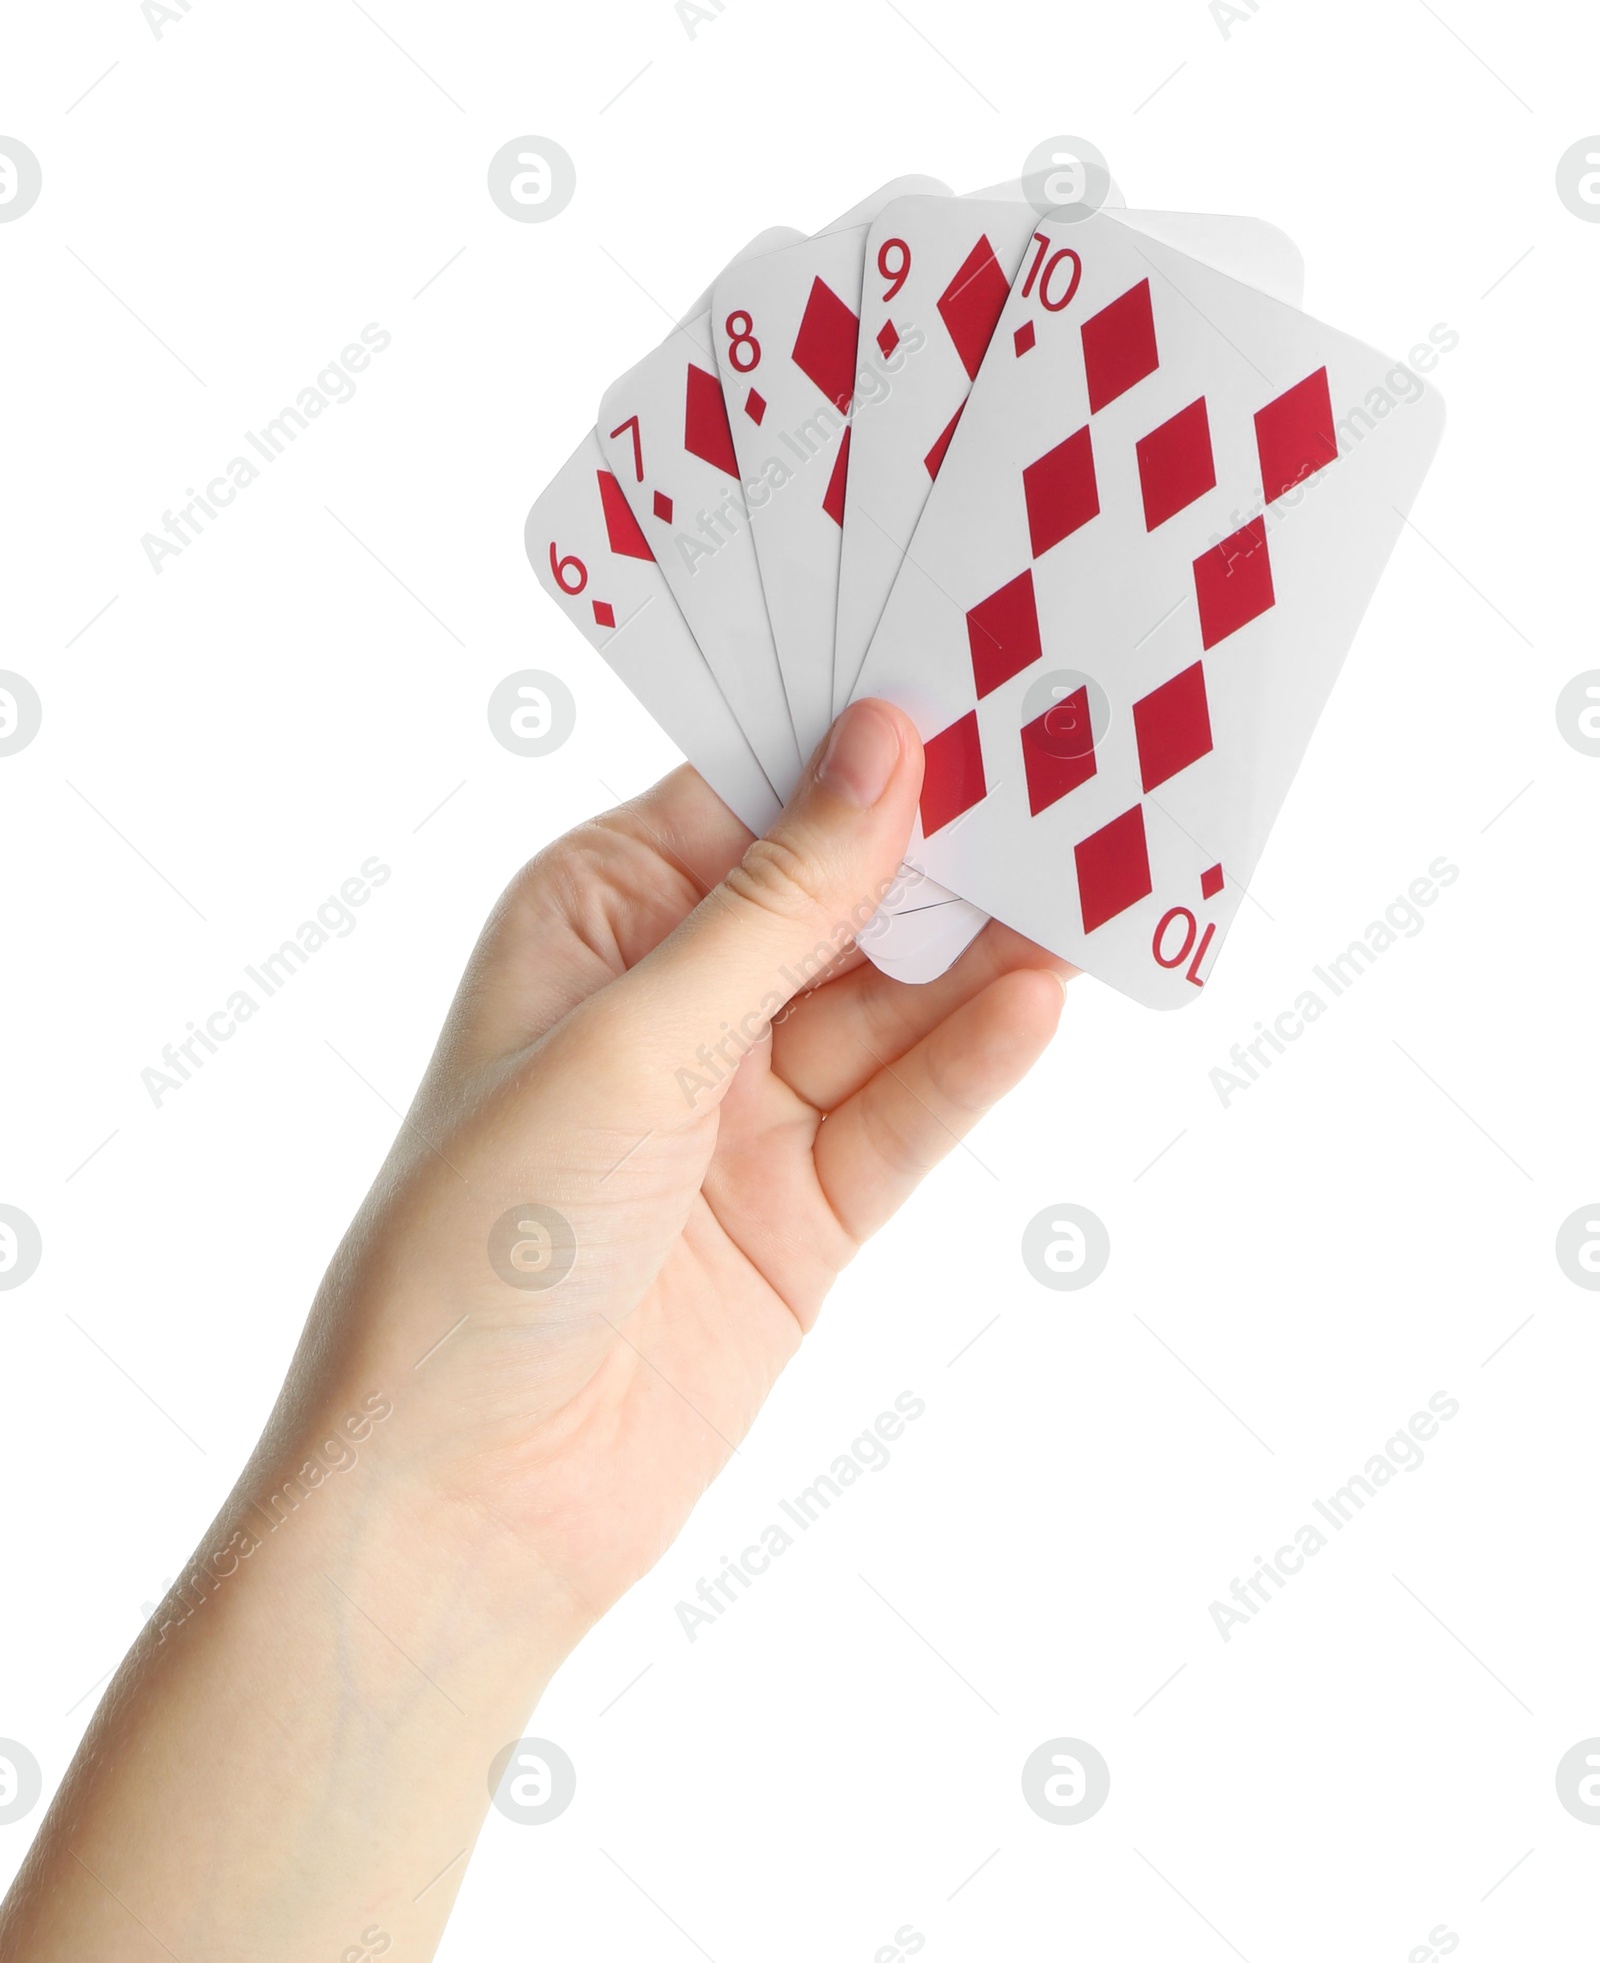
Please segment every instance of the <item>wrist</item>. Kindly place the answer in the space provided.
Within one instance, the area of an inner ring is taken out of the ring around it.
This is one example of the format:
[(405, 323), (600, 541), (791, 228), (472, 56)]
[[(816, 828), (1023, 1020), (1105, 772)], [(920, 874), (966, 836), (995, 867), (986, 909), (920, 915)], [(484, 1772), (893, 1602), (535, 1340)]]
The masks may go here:
[(404, 1652), (431, 1656), (498, 1700), (531, 1703), (596, 1618), (593, 1612), (492, 1504), (445, 1474), (433, 1428), (398, 1384), (355, 1392), (341, 1388), (276, 1417), (157, 1620), (171, 1619), (168, 1637), (206, 1606), (233, 1593), (319, 1587), (366, 1616)]

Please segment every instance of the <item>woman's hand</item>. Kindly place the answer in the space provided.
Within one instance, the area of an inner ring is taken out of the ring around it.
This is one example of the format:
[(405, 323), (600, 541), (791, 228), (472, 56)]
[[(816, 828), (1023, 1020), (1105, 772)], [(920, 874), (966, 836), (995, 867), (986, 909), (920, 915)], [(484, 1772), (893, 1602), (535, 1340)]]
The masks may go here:
[(513, 882), (482, 937), (411, 1115), (323, 1290), (307, 1336), (310, 1374), (337, 1354), (346, 1404), (376, 1383), (401, 1385), (408, 1446), (450, 1500), (482, 1513), (567, 1596), (579, 1625), (599, 1615), (659, 1558), (749, 1425), (845, 1263), (1049, 1042), (1062, 1008), (1061, 966), (1007, 930), (992, 926), (949, 976), (921, 989), (886, 980), (852, 945), (897, 873), (921, 785), (921, 743), (899, 711), (871, 702), (846, 712), (771, 836), (755, 843), (691, 770), (558, 842)]
[(558, 842), (513, 881), (476, 949), (412, 1111), (323, 1283), (276, 1409), (230, 1500), (110, 1687), (0, 1918), (0, 1963), (171, 1955), (214, 1963), (279, 1963), (290, 1955), (431, 1957), (489, 1798), (489, 1770), (574, 1642), (661, 1555), (751, 1422), (845, 1262), (1046, 1046), (1061, 1014), (1063, 965), (993, 924), (940, 982), (907, 989), (866, 965), (852, 941), (892, 885), (912, 826), (923, 766), (914, 728), (886, 704), (858, 703), (841, 718), (770, 836), (754, 843), (691, 770)]

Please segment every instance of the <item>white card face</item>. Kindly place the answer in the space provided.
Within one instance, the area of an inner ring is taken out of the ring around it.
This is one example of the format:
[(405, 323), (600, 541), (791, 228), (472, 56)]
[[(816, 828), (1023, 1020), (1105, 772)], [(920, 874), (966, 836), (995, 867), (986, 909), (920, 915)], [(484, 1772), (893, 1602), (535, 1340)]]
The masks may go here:
[[(801, 752), (808, 756), (827, 731), (833, 712), (833, 648), (850, 411), (859, 386), (857, 334), (866, 225), (845, 222), (901, 197), (906, 183), (931, 184), (931, 180), (897, 180), (813, 239), (743, 262), (727, 271), (714, 289), (711, 318), (733, 440), (745, 489), (779, 662)], [(879, 362), (861, 370), (863, 387), (882, 386)]]
[(672, 597), (636, 519), (603, 456), (596, 432), (591, 431), (531, 509), (524, 529), (528, 555), (540, 581), (629, 690), (743, 823), (759, 834), (777, 817), (779, 802)]
[(934, 882), (910, 870), (890, 909), (880, 909), (857, 937), (858, 945), (878, 969), (893, 980), (919, 984), (934, 980), (947, 971), (988, 923), (989, 916)]
[(608, 390), (601, 403), (598, 430), (603, 451), (715, 679), (775, 789), (786, 798), (801, 770), (801, 755), (778, 663), (763, 585), (710, 337), (710, 315), (684, 324)]
[(1104, 216), (1038, 224), (854, 691), (894, 699), (916, 719), (929, 752), (919, 823), (908, 857), (973, 903), (1143, 1003), (1174, 1008), (1198, 997), (1340, 666), (1439, 441), (1443, 404), (1407, 370), (1360, 343)]
[[(1018, 183), (960, 199), (912, 197), (888, 205), (870, 227), (865, 254), (861, 347), (876, 345), (887, 361), (904, 359), (904, 370), (884, 395), (858, 401), (853, 421), (835, 634), (834, 712), (846, 703), (930, 490), (941, 454), (938, 442), (960, 413), (1018, 264), (1039, 220)], [(1287, 235), (1253, 218), (1119, 210), (1117, 220), (1297, 306), (1303, 297), (1304, 261)], [(913, 965), (919, 979), (943, 951), (947, 965), (962, 953), (983, 923), (971, 910), (940, 920), (925, 911), (956, 896), (927, 881), (920, 911), (899, 929), (892, 915), (881, 915), (867, 944), (875, 963), (905, 979)]]
[[(869, 644), (1018, 267), (1041, 219), (1019, 191), (1016, 197), (902, 199), (882, 212), (868, 231), (860, 346), (906, 354), (903, 371), (884, 394), (859, 400), (854, 415), (839, 578), (833, 694), (835, 714), (849, 699)], [(1240, 217), (1118, 210), (1116, 220), (1298, 307), (1303, 295), (1303, 259), (1286, 235), (1261, 221)]]

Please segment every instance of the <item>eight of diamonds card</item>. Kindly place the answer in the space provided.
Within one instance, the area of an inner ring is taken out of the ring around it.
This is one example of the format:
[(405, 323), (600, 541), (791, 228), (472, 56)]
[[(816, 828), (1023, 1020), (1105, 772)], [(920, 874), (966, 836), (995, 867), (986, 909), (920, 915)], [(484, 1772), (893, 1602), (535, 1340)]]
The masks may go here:
[(816, 237), (736, 264), (717, 282), (711, 312), (733, 443), (747, 488), (760, 570), (799, 746), (808, 755), (831, 722), (834, 627), (849, 445), (848, 421), (857, 386), (859, 308), (868, 220), (885, 205), (911, 192), (944, 191), (933, 179), (903, 179), (890, 183)]

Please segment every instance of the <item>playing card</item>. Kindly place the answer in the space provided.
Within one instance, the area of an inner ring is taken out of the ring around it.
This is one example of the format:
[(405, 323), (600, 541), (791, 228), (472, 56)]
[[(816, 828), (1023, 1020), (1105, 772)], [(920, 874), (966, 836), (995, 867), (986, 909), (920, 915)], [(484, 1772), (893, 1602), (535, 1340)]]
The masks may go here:
[[(852, 419), (850, 464), (841, 550), (835, 647), (834, 714), (848, 702), (863, 659), (1024, 253), (1041, 220), (1018, 186), (1015, 195), (967, 198), (907, 197), (884, 209), (868, 230), (860, 344), (877, 347), (887, 360), (904, 350), (903, 370), (883, 393), (862, 394)], [(1275, 227), (1247, 217), (1118, 210), (1114, 219), (1298, 307), (1303, 295), (1303, 260), (1291, 241)]]
[[(1040, 217), (1018, 183), (958, 199), (912, 196), (887, 205), (870, 226), (865, 251), (861, 346), (877, 346), (886, 363), (903, 362), (903, 370), (882, 393), (861, 394), (853, 416), (835, 631), (833, 706), (836, 714), (850, 692), (1017, 269)], [(1303, 260), (1286, 235), (1256, 219), (1128, 210), (1117, 208), (1116, 219), (1298, 306), (1303, 290)], [(864, 941), (878, 965), (904, 979), (931, 979), (955, 960), (984, 924), (985, 916), (936, 883), (925, 881), (917, 910), (901, 926), (881, 915)]]
[(631, 692), (740, 820), (756, 833), (764, 832), (779, 812), (778, 799), (676, 605), (635, 518), (591, 430), (531, 509), (525, 525), (526, 552), (541, 582)]
[(802, 755), (811, 753), (832, 720), (833, 640), (851, 408), (858, 391), (883, 387), (882, 356), (865, 348), (858, 381), (857, 330), (868, 219), (884, 206), (915, 192), (949, 194), (932, 179), (898, 179), (813, 238), (742, 262), (724, 274), (715, 287), (711, 312), (717, 359), (782, 675)]
[[(741, 820), (754, 831), (764, 831), (777, 814), (779, 800), (683, 619), (600, 449), (597, 431), (591, 431), (534, 505), (525, 524), (525, 547), (539, 579), (634, 695)], [(750, 240), (740, 258), (776, 248), (799, 236), (786, 228), (772, 228)], [(706, 311), (710, 288), (689, 309), (689, 319)]]
[(857, 936), (857, 943), (881, 972), (900, 982), (923, 984), (942, 976), (989, 921), (989, 916), (911, 866), (902, 866), (895, 892), (873, 916)]
[(706, 662), (774, 788), (785, 798), (799, 775), (802, 759), (781, 674), (712, 346), (709, 313), (687, 321), (607, 391), (601, 403), (598, 430), (602, 451)]
[(922, 729), (929, 759), (911, 860), (976, 905), (1144, 1003), (1169, 1008), (1193, 999), (1208, 976), (1341, 663), (1440, 438), (1443, 405), (1408, 370), (1343, 334), (1101, 214), (1076, 222), (1041, 220), (1021, 265), (854, 690), (899, 701)]

